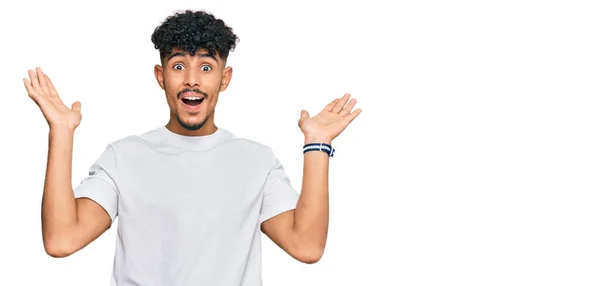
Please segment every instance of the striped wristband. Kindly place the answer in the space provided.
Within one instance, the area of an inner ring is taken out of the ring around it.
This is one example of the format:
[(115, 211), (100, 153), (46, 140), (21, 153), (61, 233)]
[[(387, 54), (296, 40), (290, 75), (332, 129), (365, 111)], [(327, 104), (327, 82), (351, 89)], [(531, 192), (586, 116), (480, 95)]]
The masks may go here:
[(330, 156), (328, 157), (333, 157), (335, 150), (331, 145), (324, 143), (310, 143), (305, 145), (304, 144), (303, 153), (305, 153), (311, 151), (322, 151), (328, 154)]

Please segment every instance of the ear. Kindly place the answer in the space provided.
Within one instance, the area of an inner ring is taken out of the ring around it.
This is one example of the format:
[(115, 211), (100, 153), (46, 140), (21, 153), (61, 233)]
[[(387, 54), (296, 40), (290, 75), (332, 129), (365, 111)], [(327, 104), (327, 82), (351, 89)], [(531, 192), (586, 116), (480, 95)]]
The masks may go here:
[(220, 92), (222, 92), (226, 90), (231, 80), (232, 76), (232, 67), (225, 67), (223, 71), (223, 76), (221, 81)]
[(157, 81), (160, 86), (163, 90), (165, 89), (164, 82), (163, 66), (157, 64), (154, 68), (154, 73)]

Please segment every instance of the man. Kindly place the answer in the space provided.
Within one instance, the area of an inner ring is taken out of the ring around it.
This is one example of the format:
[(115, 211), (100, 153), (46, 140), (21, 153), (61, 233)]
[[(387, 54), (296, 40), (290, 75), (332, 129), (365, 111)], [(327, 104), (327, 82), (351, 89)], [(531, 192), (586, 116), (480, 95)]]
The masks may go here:
[(73, 190), (71, 182), (73, 135), (81, 120), (80, 103), (76, 102), (69, 108), (63, 104), (50, 79), (40, 68), (29, 72), (29, 79), (23, 79), (29, 95), (39, 106), (49, 125), (49, 152), (42, 207), (42, 225), (44, 246), (48, 254), (54, 257), (65, 257), (83, 248), (105, 232), (119, 215), (117, 246), (111, 285), (261, 285), (261, 231), (291, 256), (304, 263), (316, 263), (321, 257), (325, 248), (328, 226), (328, 163), (333, 154), (332, 141), (361, 113), (360, 109), (353, 110), (356, 103), (348, 94), (334, 100), (313, 118), (303, 109), (298, 124), (305, 137), (304, 166), (301, 195), (293, 189), (281, 164), (268, 146), (238, 137), (214, 124), (214, 113), (220, 91), (225, 91), (232, 77), (232, 68), (226, 65), (229, 51), (233, 50), (238, 38), (224, 22), (205, 12), (184, 11), (170, 16), (153, 32), (152, 41), (159, 51), (161, 63), (154, 70), (159, 85), (165, 92), (170, 111), (170, 119), (166, 125), (139, 135), (126, 137), (110, 144), (91, 167), (88, 176)]

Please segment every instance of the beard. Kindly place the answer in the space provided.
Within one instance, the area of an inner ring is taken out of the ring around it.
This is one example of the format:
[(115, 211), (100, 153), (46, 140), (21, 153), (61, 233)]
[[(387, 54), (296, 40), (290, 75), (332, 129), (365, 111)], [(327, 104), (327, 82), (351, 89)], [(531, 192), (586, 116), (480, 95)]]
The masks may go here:
[(180, 125), (187, 130), (192, 131), (196, 131), (200, 129), (204, 126), (208, 119), (208, 116), (205, 117), (202, 121), (198, 123), (192, 124), (187, 123), (182, 120), (178, 114), (176, 117), (176, 118)]
[[(179, 114), (176, 114), (176, 118), (180, 125), (187, 130), (192, 131), (196, 131), (202, 128), (205, 124), (210, 116), (210, 114), (207, 114), (201, 122), (193, 124), (189, 123), (188, 123), (182, 120)], [(207, 101), (208, 99), (208, 94), (198, 89), (194, 88), (187, 88), (183, 90), (182, 90), (177, 93), (177, 99), (180, 100), (183, 93), (186, 92), (194, 92), (200, 94), (204, 96), (204, 100)]]

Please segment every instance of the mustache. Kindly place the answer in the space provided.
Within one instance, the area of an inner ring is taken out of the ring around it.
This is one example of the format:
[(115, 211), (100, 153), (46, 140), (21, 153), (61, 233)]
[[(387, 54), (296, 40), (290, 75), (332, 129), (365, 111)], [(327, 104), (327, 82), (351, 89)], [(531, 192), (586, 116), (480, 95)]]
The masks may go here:
[(182, 94), (186, 92), (193, 92), (195, 93), (202, 94), (205, 98), (209, 96), (204, 92), (203, 92), (198, 89), (192, 88), (187, 88), (178, 92), (177, 97), (179, 99), (180, 99)]

